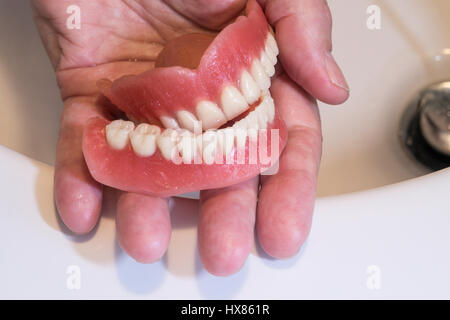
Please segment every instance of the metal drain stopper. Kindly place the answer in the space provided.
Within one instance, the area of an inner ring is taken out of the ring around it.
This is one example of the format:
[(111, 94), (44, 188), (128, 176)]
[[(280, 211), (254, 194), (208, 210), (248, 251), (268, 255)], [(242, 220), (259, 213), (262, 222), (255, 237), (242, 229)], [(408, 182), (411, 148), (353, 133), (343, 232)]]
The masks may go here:
[(446, 81), (431, 86), (424, 90), (419, 102), (420, 122), (420, 129), (426, 141), (437, 151), (445, 155), (450, 156), (450, 81)]

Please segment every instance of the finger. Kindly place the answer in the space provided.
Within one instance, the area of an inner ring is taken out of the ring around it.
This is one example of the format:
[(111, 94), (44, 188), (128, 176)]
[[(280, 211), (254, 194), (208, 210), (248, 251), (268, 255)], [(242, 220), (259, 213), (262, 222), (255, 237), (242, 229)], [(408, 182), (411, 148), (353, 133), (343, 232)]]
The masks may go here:
[(201, 202), (201, 207), (198, 231), (198, 241), (200, 258), (206, 270), (214, 275), (223, 276), (229, 275), (238, 271), (243, 265), (252, 248), (254, 240), (254, 226), (258, 184), (259, 178), (256, 177), (248, 181), (229, 187), (218, 189), (202, 191), (200, 196)]
[(277, 258), (285, 258), (293, 255), (298, 252), (310, 232), (315, 196), (318, 170), (321, 154), (321, 137), (320, 120), (315, 102), (300, 88), (285, 76), (273, 80), (271, 90), (278, 109), (286, 123), (288, 130), (288, 142), (280, 158), (278, 174), (271, 176), (263, 176), (257, 212), (257, 234), (262, 248), (270, 255)]
[(337, 104), (344, 102), (349, 97), (349, 88), (344, 76), (332, 55), (331, 32), (332, 23), (329, 9), (325, 0), (299, 0), (295, 1), (285, 0), (259, 0), (264, 7), (269, 21), (275, 28), (277, 41), (280, 49), (280, 58), (284, 68), (290, 77), (314, 97), (326, 103)]
[(161, 198), (139, 194), (122, 192), (119, 196), (117, 206), (116, 224), (118, 241), (123, 250), (138, 262), (145, 263), (150, 263), (159, 260), (167, 250), (171, 234), (171, 227), (168, 200)]
[(83, 127), (91, 117), (104, 116), (101, 107), (98, 105), (96, 97), (68, 98), (65, 103), (60, 125), (59, 138), (57, 146), (54, 181), (54, 192), (56, 205), (60, 216), (62, 220), (69, 229), (76, 233), (81, 234), (89, 232), (95, 225), (100, 214), (102, 198), (102, 186), (92, 178), (85, 163), (81, 148)]
[(174, 10), (198, 24), (209, 29), (218, 30), (231, 19), (238, 15), (239, 12), (243, 10), (246, 2), (245, 0), (174, 0), (165, 0)]

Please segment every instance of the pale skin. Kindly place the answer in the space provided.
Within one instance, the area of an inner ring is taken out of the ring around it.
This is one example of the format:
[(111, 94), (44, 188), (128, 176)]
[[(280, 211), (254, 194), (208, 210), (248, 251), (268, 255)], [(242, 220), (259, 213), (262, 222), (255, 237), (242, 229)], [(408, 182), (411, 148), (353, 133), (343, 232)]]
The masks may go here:
[[(349, 90), (343, 75), (331, 54), (331, 16), (325, 0), (259, 0), (269, 22), (275, 30), (282, 64), (285, 72), (273, 79), (271, 90), (276, 106), (284, 119), (289, 133), (287, 145), (281, 156), (279, 171), (276, 175), (257, 177), (240, 184), (220, 189), (201, 191), (199, 207), (198, 241), (200, 257), (206, 270), (213, 274), (223, 276), (235, 273), (242, 267), (253, 246), (255, 229), (260, 246), (270, 255), (279, 259), (293, 256), (299, 251), (310, 231), (322, 141), (320, 120), (315, 98), (330, 104), (340, 104), (348, 98)], [(80, 235), (92, 230), (100, 217), (104, 188), (91, 177), (84, 161), (81, 148), (81, 137), (84, 126), (91, 117), (106, 117), (105, 101), (101, 99), (95, 81), (104, 78), (115, 79), (126, 74), (142, 72), (154, 67), (154, 61), (167, 41), (185, 33), (200, 32), (217, 32), (243, 10), (246, 1), (238, 0), (111, 0), (106, 1), (74, 0), (67, 1), (33, 0), (36, 23), (57, 76), (64, 104), (60, 127), (55, 170), (55, 200), (60, 216), (68, 228)], [(149, 263), (159, 260), (164, 254), (170, 241), (171, 227), (168, 199), (126, 192), (115, 192), (117, 204), (116, 221), (118, 239), (121, 247), (138, 262)], [(66, 8), (74, 3), (81, 8), (81, 30), (69, 30), (66, 26)]]

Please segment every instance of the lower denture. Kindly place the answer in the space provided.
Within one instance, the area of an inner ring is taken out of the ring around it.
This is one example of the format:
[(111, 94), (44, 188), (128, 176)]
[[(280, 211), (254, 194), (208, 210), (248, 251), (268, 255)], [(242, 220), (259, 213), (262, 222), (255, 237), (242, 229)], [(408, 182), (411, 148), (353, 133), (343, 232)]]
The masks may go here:
[[(126, 76), (113, 82), (101, 81), (100, 90), (131, 119), (159, 119), (158, 123), (164, 127), (141, 123), (137, 126), (131, 121), (116, 120), (111, 122), (100, 119), (92, 120), (83, 135), (83, 150), (88, 167), (93, 177), (101, 183), (123, 190), (164, 196), (204, 189), (224, 186), (244, 180), (259, 173), (269, 165), (249, 162), (251, 146), (259, 146), (257, 130), (265, 130), (266, 141), (263, 147), (271, 153), (272, 139), (277, 139), (278, 154), (271, 154), (271, 158), (277, 158), (285, 145), (287, 135), (284, 124), (277, 113), (270, 92), (270, 78), (274, 73), (278, 48), (260, 7), (254, 0), (249, 0), (247, 7), (247, 17), (241, 17), (222, 31), (207, 48), (195, 70), (177, 66), (157, 68), (136, 76)], [(236, 55), (230, 54), (230, 44), (241, 33), (247, 42)], [(244, 152), (244, 163), (236, 163), (238, 154)], [(276, 135), (269, 132), (276, 129)]]

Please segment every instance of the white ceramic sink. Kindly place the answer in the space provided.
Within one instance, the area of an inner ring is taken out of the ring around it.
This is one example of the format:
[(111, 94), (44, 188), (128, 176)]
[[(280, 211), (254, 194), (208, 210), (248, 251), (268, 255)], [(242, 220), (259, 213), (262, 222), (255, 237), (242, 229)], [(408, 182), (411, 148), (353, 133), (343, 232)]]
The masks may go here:
[[(334, 55), (343, 68), (351, 88), (351, 98), (342, 106), (320, 105), (324, 135), (324, 150), (319, 179), (318, 198), (312, 234), (302, 252), (294, 258), (283, 261), (271, 260), (256, 247), (243, 270), (231, 278), (223, 279), (210, 276), (202, 269), (196, 252), (195, 215), (193, 208), (178, 208), (173, 215), (174, 232), (168, 252), (163, 261), (150, 265), (140, 265), (128, 258), (115, 243), (113, 214), (107, 211), (98, 226), (89, 236), (73, 237), (56, 217), (52, 195), (52, 177), (59, 118), (62, 106), (52, 69), (32, 23), (28, 1), (0, 0), (0, 145), (0, 196), (0, 297), (118, 298), (122, 297), (147, 298), (418, 298), (422, 297), (449, 298), (450, 236), (447, 229), (450, 225), (450, 168), (431, 174), (404, 154), (397, 137), (399, 119), (409, 99), (422, 87), (438, 80), (450, 78), (450, 2), (446, 0), (365, 0), (329, 1), (334, 20)], [(374, 4), (381, 8), (381, 30), (370, 30), (366, 27), (367, 7)], [(72, 264), (79, 267), (83, 278), (81, 290), (71, 290), (66, 284)], [(381, 271), (382, 286), (377, 289), (367, 285), (373, 274)]]

